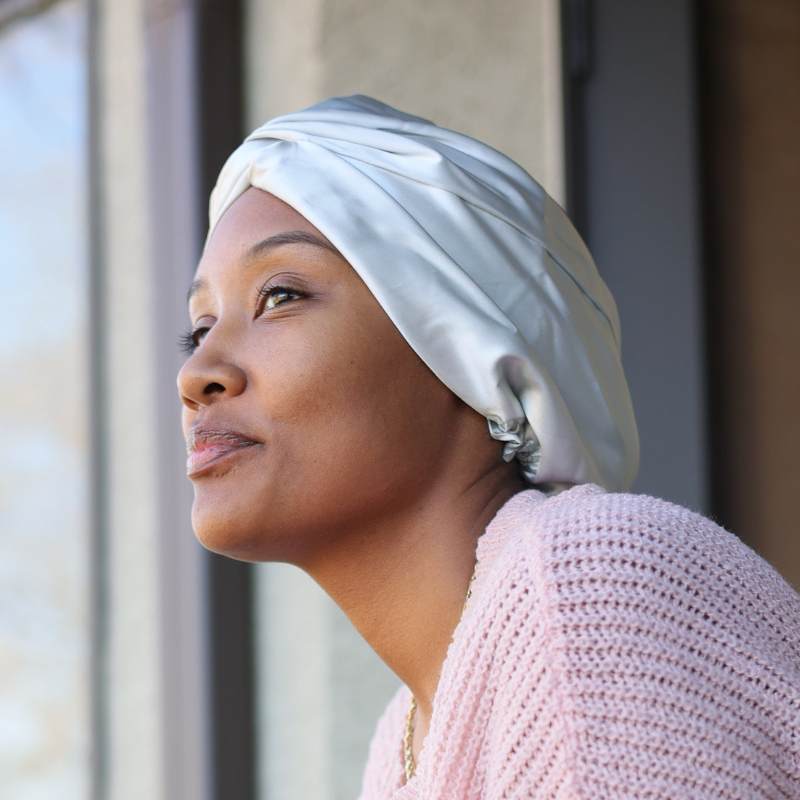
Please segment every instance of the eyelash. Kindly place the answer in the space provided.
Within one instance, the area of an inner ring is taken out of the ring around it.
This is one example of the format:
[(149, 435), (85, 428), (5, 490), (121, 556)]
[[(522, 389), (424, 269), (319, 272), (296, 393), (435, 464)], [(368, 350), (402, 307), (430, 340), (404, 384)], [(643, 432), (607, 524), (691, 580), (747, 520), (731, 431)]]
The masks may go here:
[[(209, 326), (201, 326), (194, 330), (190, 329), (180, 335), (178, 341), (179, 348), (184, 352), (190, 354), (199, 346), (195, 339), (198, 334), (209, 331)], [(293, 295), (300, 297), (304, 296), (304, 293), (290, 287), (279, 285), (268, 285), (268, 284), (258, 289), (257, 298), (263, 297), (268, 298), (274, 293), (281, 293)]]

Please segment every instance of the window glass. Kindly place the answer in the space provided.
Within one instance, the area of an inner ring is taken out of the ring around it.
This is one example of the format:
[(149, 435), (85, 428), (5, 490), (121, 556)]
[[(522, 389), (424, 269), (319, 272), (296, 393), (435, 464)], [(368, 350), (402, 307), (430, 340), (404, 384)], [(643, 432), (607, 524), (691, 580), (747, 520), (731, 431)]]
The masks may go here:
[(89, 383), (86, 137), (87, 101), (86, 6), (69, 0), (58, 3), (11, 3), (0, 9), (0, 275), (2, 290), (2, 333), (0, 347), (3, 381), (0, 403), (0, 544), (0, 795), (17, 800), (76, 800), (90, 795), (90, 544), (88, 387)]

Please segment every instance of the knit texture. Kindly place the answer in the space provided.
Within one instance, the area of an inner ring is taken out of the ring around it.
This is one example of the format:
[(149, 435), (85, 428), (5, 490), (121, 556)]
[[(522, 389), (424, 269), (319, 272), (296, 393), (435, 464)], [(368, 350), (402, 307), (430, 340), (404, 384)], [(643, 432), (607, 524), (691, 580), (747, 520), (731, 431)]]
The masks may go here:
[(401, 684), (380, 716), (371, 740), (359, 800), (497, 800), (515, 798), (590, 800), (633, 798), (740, 800), (800, 799), (800, 596), (770, 564), (733, 534), (701, 514), (667, 500), (643, 494), (609, 492), (589, 482), (549, 496), (531, 487), (511, 497), (499, 510), (477, 542), (479, 564), (470, 602), (452, 636), (434, 695), (431, 720), (414, 776), (406, 785), (401, 744), (411, 691)]

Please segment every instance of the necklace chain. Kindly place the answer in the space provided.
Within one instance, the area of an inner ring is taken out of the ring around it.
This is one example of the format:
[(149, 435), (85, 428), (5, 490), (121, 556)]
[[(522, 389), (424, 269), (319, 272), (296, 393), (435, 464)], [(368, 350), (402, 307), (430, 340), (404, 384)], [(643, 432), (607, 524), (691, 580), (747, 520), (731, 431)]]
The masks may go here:
[[(416, 766), (412, 750), (412, 740), (414, 728), (414, 716), (417, 706), (416, 699), (412, 693), (409, 710), (406, 717), (406, 725), (403, 740), (404, 763), (405, 769), (406, 782), (408, 782), (414, 774)], [(468, 586), (464, 603), (462, 607), (461, 615), (462, 617), (472, 593), (472, 585), (476, 577), (478, 562), (476, 557), (475, 565)]]

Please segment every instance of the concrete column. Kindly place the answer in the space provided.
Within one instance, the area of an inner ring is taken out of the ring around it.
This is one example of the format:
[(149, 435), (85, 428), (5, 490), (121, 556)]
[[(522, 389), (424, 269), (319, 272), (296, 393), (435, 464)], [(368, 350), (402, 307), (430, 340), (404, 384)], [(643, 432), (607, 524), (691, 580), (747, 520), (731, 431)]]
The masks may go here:
[(390, 104), (477, 137), (517, 159), (562, 206), (564, 190), (562, 91), (559, 4), (556, 0), (509, 0), (500, 4), (480, 0), (440, 0), (435, 3), (420, 0), (398, 3), (386, 0), (246, 0), (247, 125), (250, 130), (272, 116), (297, 109), (331, 95), (370, 94)]
[[(362, 93), (483, 139), (518, 160), (562, 204), (564, 188), (559, 16), (557, 0), (513, 0), (499, 4), (470, 0), (392, 2), (368, 0), (250, 0), (246, 5), (248, 130), (279, 113), (295, 110), (331, 95)], [(358, 792), (369, 741), (376, 719), (399, 682), (358, 634), (335, 604), (304, 573), (284, 564), (269, 564), (257, 568), (260, 758), (260, 796), (272, 800), (354, 798)]]
[(103, 342), (101, 355), (105, 514), (103, 575), (106, 592), (100, 599), (102, 634), (99, 655), (104, 666), (98, 768), (98, 795), (113, 800), (167, 800), (210, 797), (202, 551), (190, 527), (191, 487), (184, 475), (184, 452), (175, 379), (180, 362), (176, 333), (187, 324), (184, 295), (197, 258), (193, 92), (192, 9), (190, 2), (145, 0), (98, 0), (96, 5), (94, 79), (97, 142), (94, 223), (98, 226), (95, 258), (100, 259), (98, 301)]

